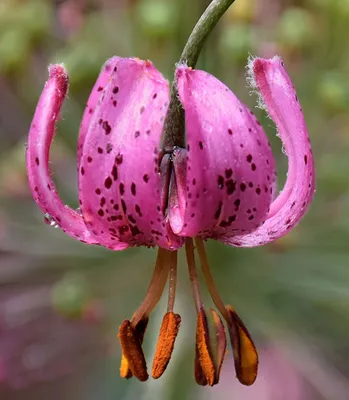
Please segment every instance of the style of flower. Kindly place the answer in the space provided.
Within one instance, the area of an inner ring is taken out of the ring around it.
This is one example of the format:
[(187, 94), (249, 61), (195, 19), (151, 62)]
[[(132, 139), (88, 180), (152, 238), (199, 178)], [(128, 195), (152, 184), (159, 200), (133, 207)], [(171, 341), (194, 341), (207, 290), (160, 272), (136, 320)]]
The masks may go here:
[(259, 92), (263, 103), (276, 125), (289, 161), (287, 180), (282, 192), (276, 197), (275, 166), (271, 149), (262, 127), (255, 117), (222, 82), (206, 72), (179, 65), (175, 77), (179, 97), (185, 113), (186, 148), (162, 149), (161, 140), (170, 99), (169, 84), (149, 61), (114, 57), (105, 64), (90, 95), (80, 128), (78, 144), (78, 177), (80, 212), (75, 211), (65, 205), (58, 196), (49, 169), (49, 153), (61, 107), (68, 90), (68, 74), (62, 65), (49, 66), (49, 77), (38, 104), (30, 130), (27, 153), (27, 166), (30, 186), (35, 200), (44, 213), (68, 235), (85, 243), (101, 245), (113, 250), (123, 250), (128, 247), (143, 246), (159, 248), (153, 277), (144, 301), (130, 320), (123, 321), (119, 331), (122, 353), (121, 376), (127, 378), (134, 376), (143, 382), (148, 376), (142, 344), (150, 313), (158, 302), (169, 280), (168, 308), (163, 320), (152, 369), (152, 377), (157, 378), (163, 374), (170, 359), (181, 320), (180, 316), (174, 313), (177, 261), (177, 250), (184, 245), (197, 314), (195, 377), (199, 384), (212, 386), (218, 382), (220, 370), (226, 351), (225, 329), (222, 320), (214, 310), (206, 314), (199, 290), (193, 239), (212, 300), (226, 322), (234, 356), (237, 377), (243, 384), (251, 385), (257, 377), (258, 355), (248, 331), (232, 306), (225, 306), (215, 287), (204, 248), (204, 240), (212, 238), (231, 246), (259, 246), (280, 238), (294, 227), (305, 213), (314, 194), (314, 163), (309, 139), (301, 108), (291, 81), (280, 58), (251, 60), (248, 66), (250, 81)]

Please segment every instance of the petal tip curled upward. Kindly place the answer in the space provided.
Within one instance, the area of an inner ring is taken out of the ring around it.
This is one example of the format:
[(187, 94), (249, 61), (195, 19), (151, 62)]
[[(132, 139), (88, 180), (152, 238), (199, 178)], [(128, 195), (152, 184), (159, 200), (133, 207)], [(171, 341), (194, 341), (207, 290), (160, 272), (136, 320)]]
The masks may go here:
[(259, 107), (266, 109), (270, 117), (274, 121), (288, 158), (288, 171), (286, 183), (283, 189), (271, 205), (267, 220), (263, 225), (251, 233), (223, 239), (224, 243), (241, 246), (257, 246), (265, 244), (284, 236), (297, 224), (306, 212), (312, 200), (315, 190), (315, 168), (311, 146), (301, 106), (292, 83), (281, 58), (276, 56), (271, 59), (263, 59), (259, 58), (251, 59), (248, 66), (248, 80), (253, 88), (257, 89), (260, 95)]
[(68, 86), (69, 82), (68, 73), (64, 66), (64, 64), (50, 64), (48, 68), (49, 74), (49, 80), (53, 79), (56, 81), (57, 89), (60, 92), (64, 95), (66, 95), (68, 90)]
[(52, 180), (49, 165), (49, 156), (50, 148), (55, 132), (55, 127), (56, 123), (59, 118), (60, 110), (68, 90), (68, 75), (63, 65), (57, 64), (49, 66), (49, 78), (45, 85), (37, 106), (29, 132), (27, 153), (26, 154), (26, 161), (29, 184), (35, 201), (42, 210), (49, 215), (52, 220), (66, 233), (76, 239), (91, 244), (97, 244), (93, 236), (86, 228), (80, 214), (63, 204), (56, 191), (55, 186)]

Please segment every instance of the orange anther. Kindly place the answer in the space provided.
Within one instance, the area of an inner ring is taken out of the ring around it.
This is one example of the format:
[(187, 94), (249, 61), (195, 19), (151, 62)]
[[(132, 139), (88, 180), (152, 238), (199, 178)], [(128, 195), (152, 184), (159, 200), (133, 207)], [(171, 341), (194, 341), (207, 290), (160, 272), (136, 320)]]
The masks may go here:
[(170, 360), (174, 346), (175, 341), (178, 333), (181, 320), (181, 318), (179, 315), (172, 312), (167, 312), (164, 317), (162, 323), (153, 362), (152, 371), (152, 378), (158, 379), (164, 372)]
[(242, 384), (250, 386), (256, 380), (258, 368), (258, 354), (255, 346), (246, 327), (240, 318), (231, 306), (226, 306), (226, 308), (229, 313), (231, 321), (228, 322), (230, 338), (233, 350), (236, 371), (237, 377)]
[(122, 360), (120, 371), (121, 376), (126, 377), (130, 377), (128, 370), (129, 369), (133, 375), (141, 381), (146, 381), (148, 378), (147, 368), (145, 359), (141, 344), (140, 338), (138, 333), (129, 320), (125, 320), (121, 325), (119, 331), (119, 337), (121, 345), (123, 357), (126, 359), (127, 363)]
[(215, 370), (213, 361), (209, 346), (209, 335), (206, 316), (204, 310), (200, 310), (198, 314), (196, 336), (196, 344), (199, 361), (203, 374), (206, 379), (208, 385), (213, 386), (215, 383)]

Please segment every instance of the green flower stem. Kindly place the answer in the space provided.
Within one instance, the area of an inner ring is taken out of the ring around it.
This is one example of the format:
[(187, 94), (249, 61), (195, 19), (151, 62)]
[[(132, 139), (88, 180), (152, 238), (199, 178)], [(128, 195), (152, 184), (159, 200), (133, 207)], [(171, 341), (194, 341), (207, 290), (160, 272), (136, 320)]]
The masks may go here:
[[(210, 33), (227, 10), (236, 0), (213, 0), (207, 8), (195, 26), (187, 42), (179, 60), (179, 64), (186, 64), (190, 67), (194, 68), (205, 41)], [(179, 102), (175, 79), (171, 87), (171, 98), (169, 108), (166, 116), (162, 140), (162, 148), (164, 152), (171, 152), (175, 146), (185, 148), (185, 131), (184, 110)]]

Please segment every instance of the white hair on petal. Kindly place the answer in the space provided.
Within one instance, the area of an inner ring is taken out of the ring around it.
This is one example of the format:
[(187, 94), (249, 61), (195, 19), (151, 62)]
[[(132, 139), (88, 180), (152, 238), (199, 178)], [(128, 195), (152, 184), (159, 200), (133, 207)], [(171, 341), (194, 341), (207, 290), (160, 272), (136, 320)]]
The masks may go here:
[(261, 95), (258, 89), (254, 74), (253, 67), (255, 60), (259, 58), (259, 57), (249, 54), (247, 66), (246, 64), (246, 80), (250, 89), (250, 95), (256, 94), (257, 98), (257, 103), (256, 107), (266, 111), (267, 114), (270, 119), (267, 108), (264, 103)]

